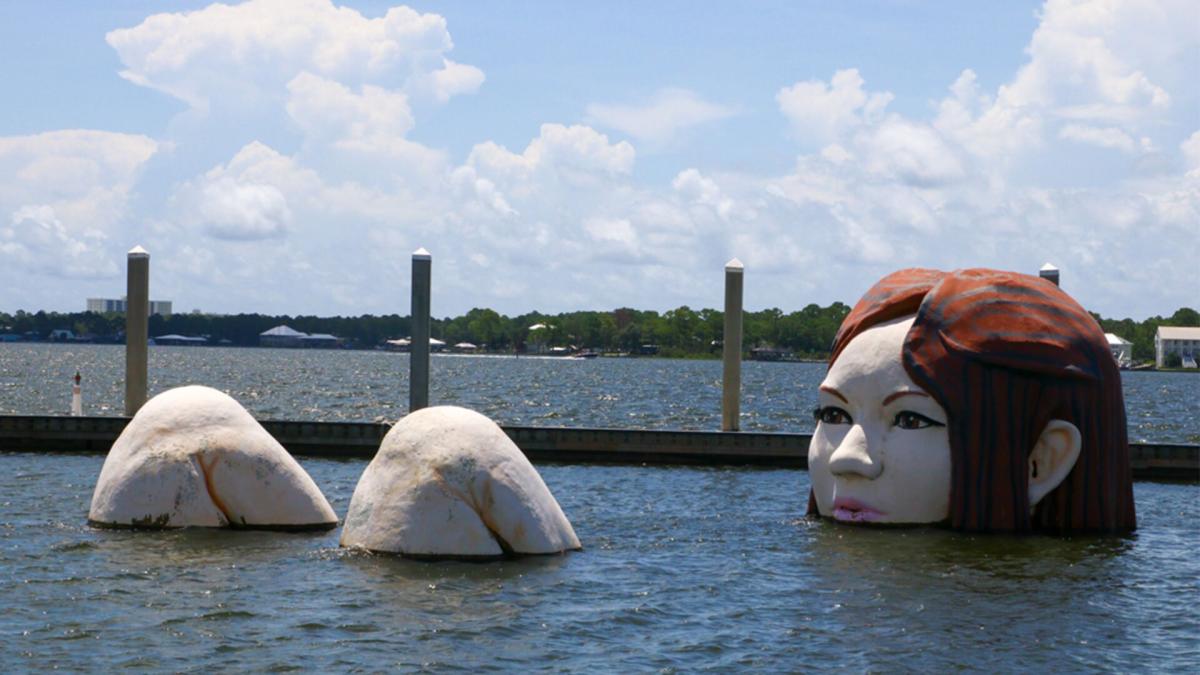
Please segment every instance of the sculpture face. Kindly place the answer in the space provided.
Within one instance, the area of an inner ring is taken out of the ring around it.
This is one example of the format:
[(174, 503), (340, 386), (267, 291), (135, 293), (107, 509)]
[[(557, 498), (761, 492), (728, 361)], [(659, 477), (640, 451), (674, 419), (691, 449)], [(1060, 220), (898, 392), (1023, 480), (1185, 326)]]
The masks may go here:
[(901, 362), (902, 345), (915, 317), (910, 316), (873, 326), (854, 338), (837, 358), (820, 387), (816, 429), (809, 448), (809, 471), (819, 515), (854, 523), (935, 523), (948, 519), (951, 478), (951, 457), (946, 414), (942, 407), (910, 379)]

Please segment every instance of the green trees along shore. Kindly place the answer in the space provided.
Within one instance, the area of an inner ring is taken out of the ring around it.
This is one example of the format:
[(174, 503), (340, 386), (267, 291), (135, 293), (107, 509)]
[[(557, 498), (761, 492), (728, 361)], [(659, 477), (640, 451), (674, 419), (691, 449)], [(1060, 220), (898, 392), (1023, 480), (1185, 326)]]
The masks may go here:
[[(476, 308), (461, 316), (433, 320), (432, 334), (451, 345), (467, 341), (487, 351), (509, 353), (530, 345), (571, 346), (605, 351), (636, 352), (644, 345), (655, 345), (659, 356), (704, 358), (719, 355), (723, 328), (723, 312), (712, 309), (695, 310), (684, 306), (663, 313), (622, 308), (609, 311), (578, 311), (552, 315), (534, 312), (508, 317), (490, 309)], [(372, 348), (389, 339), (410, 336), (410, 318), (396, 314), (328, 317), (249, 314), (227, 315), (191, 313), (150, 317), (149, 333), (151, 337), (172, 334), (208, 337), (210, 344), (257, 346), (259, 334), (282, 323), (306, 333), (328, 333), (343, 339), (349, 347)], [(837, 329), (850, 308), (842, 302), (823, 307), (814, 304), (787, 314), (776, 308), (744, 313), (744, 344), (746, 348), (769, 347), (785, 350), (800, 358), (825, 359)], [(17, 311), (14, 315), (0, 312), (0, 334), (47, 340), (54, 331), (66, 330), (94, 341), (120, 341), (124, 328), (124, 314), (83, 312), (71, 313)], [(1200, 312), (1183, 307), (1169, 317), (1154, 316), (1139, 322), (1129, 319), (1107, 319), (1094, 314), (1103, 329), (1133, 342), (1134, 361), (1154, 359), (1154, 336), (1158, 326), (1200, 326)]]

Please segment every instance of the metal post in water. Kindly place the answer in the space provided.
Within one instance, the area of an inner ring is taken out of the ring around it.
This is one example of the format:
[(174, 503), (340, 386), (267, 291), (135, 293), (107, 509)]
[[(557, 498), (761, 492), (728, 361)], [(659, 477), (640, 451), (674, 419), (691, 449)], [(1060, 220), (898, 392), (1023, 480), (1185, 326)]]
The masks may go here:
[(1053, 283), (1058, 287), (1060, 284), (1060, 273), (1059, 269), (1050, 263), (1048, 262), (1039, 269), (1039, 276)]
[(431, 284), (431, 255), (423, 247), (412, 253), (412, 281), (411, 312), (412, 332), (410, 350), (410, 413), (428, 406), (429, 400), (430, 350), (431, 325), (430, 310)]
[(725, 265), (725, 297), (724, 320), (723, 363), (722, 431), (739, 431), (741, 378), (740, 373), (742, 351), (743, 291), (744, 265), (736, 257)]
[(127, 253), (126, 335), (125, 414), (132, 417), (145, 402), (147, 397), (148, 358), (149, 276), (149, 253), (140, 246), (136, 246)]

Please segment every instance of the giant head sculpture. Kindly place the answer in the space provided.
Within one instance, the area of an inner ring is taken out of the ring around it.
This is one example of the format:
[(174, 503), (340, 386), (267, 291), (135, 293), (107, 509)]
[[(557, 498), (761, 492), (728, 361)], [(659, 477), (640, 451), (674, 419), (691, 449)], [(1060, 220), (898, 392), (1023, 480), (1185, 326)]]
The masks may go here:
[(1027, 275), (983, 269), (949, 272), (908, 268), (885, 277), (866, 293), (845, 319), (835, 339), (828, 373), (820, 388), (815, 430), (808, 454), (812, 487), (808, 513), (856, 523), (942, 523), (964, 531), (1125, 532), (1136, 528), (1123, 397), (1118, 370), (1098, 323), (1073, 300), (1051, 282)]

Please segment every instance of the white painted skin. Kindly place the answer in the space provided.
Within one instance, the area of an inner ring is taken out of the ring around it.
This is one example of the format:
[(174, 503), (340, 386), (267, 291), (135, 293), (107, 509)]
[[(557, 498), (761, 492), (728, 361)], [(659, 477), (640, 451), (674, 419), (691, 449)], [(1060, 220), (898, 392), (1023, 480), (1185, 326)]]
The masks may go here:
[(451, 405), (423, 409), (406, 416), (389, 431), (373, 461), (364, 472), (352, 498), (340, 541), (341, 545), (417, 557), (440, 558), (491, 558), (511, 554), (553, 554), (582, 548), (571, 524), (535, 469), (499, 426), (479, 413)]
[(944, 408), (912, 381), (901, 363), (902, 342), (916, 318), (912, 315), (868, 328), (852, 340), (835, 361), (821, 385), (819, 403), (822, 413), (808, 450), (809, 471), (819, 514), (845, 522), (864, 523), (936, 523), (948, 519), (951, 476), (951, 456)]
[(170, 528), (187, 527), (243, 527), (293, 529), (331, 529), (337, 525), (337, 516), (313, 480), (287, 451), (236, 401), (222, 392), (203, 386), (187, 386), (166, 391), (148, 401), (128, 424), (107, 455), (90, 504), (89, 521), (98, 526)]

